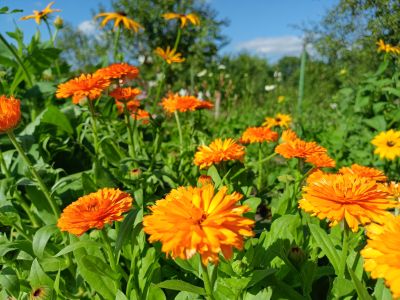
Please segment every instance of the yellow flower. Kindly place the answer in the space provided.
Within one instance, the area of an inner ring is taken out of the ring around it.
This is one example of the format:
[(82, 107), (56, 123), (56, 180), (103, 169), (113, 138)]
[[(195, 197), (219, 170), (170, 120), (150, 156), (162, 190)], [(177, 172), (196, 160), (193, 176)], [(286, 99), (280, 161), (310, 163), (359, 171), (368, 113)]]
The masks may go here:
[(95, 18), (104, 17), (104, 18), (101, 23), (101, 27), (104, 27), (109, 21), (114, 20), (114, 28), (118, 27), (121, 23), (126, 29), (131, 30), (132, 30), (138, 33), (139, 29), (143, 29), (142, 25), (141, 25), (135, 21), (127, 17), (126, 13), (122, 12), (108, 12), (104, 13), (101, 13), (95, 16)]
[(39, 25), (42, 19), (45, 20), (49, 14), (53, 13), (54, 12), (59, 12), (62, 10), (56, 9), (51, 9), (51, 7), (54, 3), (54, 1), (48, 4), (44, 10), (40, 11), (34, 10), (32, 15), (25, 16), (20, 18), (20, 20), (36, 19), (35, 20), (35, 21)]
[(278, 101), (278, 103), (283, 103), (285, 100), (285, 96), (281, 96), (283, 95), (277, 97), (279, 98), (277, 99)]
[(192, 13), (186, 15), (182, 14), (174, 13), (166, 13), (162, 16), (167, 20), (176, 19), (180, 19), (181, 23), (181, 28), (185, 27), (185, 26), (188, 20), (189, 21), (195, 26), (196, 26), (200, 25), (200, 21), (197, 15)]
[(391, 44), (385, 44), (385, 42), (381, 39), (376, 43), (378, 46), (378, 47), (377, 51), (380, 52), (392, 53), (396, 54), (400, 54), (400, 47), (389, 45)]
[(166, 50), (161, 49), (163, 48), (157, 47), (155, 51), (157, 55), (158, 55), (163, 59), (169, 64), (174, 63), (180, 63), (186, 60), (184, 59), (186, 58), (182, 58), (180, 53), (176, 53), (176, 49), (172, 49), (168, 46)]
[(262, 125), (268, 127), (266, 128), (271, 128), (276, 126), (281, 127), (287, 128), (291, 123), (292, 119), (290, 115), (278, 113), (275, 117), (271, 118), (272, 117), (266, 117), (265, 121)]
[(371, 143), (377, 147), (374, 152), (374, 153), (379, 155), (382, 160), (386, 158), (393, 161), (396, 157), (400, 156), (400, 131), (394, 131), (392, 129), (386, 132), (382, 132), (375, 136)]

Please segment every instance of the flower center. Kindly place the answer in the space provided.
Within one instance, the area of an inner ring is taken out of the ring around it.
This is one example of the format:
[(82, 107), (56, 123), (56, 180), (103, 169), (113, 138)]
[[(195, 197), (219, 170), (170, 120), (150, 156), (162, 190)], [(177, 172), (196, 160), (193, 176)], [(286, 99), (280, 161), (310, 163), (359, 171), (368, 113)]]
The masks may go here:
[(276, 118), (276, 120), (275, 118), (276, 122), (280, 122), (281, 120), (281, 118)]
[(98, 203), (95, 201), (91, 201), (93, 202), (88, 203), (87, 208), (87, 210), (92, 212), (93, 211), (97, 211), (98, 209)]
[(34, 298), (35, 297), (39, 297), (42, 293), (42, 289), (40, 288), (36, 289), (33, 293)]
[(386, 143), (388, 147), (392, 147), (396, 144), (392, 141), (387, 141), (387, 143)]
[(123, 11), (118, 11), (117, 13), (118, 15), (126, 17), (127, 15), (127, 13)]
[(200, 227), (202, 224), (206, 219), (207, 217), (207, 214), (206, 213), (202, 213), (201, 217), (197, 220), (197, 223)]

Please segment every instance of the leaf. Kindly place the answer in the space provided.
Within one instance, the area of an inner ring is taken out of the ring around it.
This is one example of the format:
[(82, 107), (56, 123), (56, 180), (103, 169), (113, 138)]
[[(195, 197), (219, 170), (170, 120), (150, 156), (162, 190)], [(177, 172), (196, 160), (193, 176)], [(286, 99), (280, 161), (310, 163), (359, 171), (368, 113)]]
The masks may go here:
[(385, 131), (386, 129), (386, 124), (387, 126), (385, 119), (382, 115), (379, 115), (369, 119), (364, 119), (363, 122), (367, 125), (378, 131)]
[(70, 134), (73, 134), (73, 129), (68, 119), (57, 107), (53, 106), (47, 106), (46, 110), (42, 117), (42, 122), (44, 123), (48, 123), (54, 125), (61, 130), (62, 130)]
[(17, 210), (11, 205), (5, 205), (0, 207), (0, 223), (1, 223), (6, 226), (11, 226), (19, 221), (20, 218)]
[(120, 290), (118, 290), (115, 296), (115, 300), (128, 300), (128, 299), (124, 293)]
[(106, 160), (115, 165), (116, 166), (118, 166), (120, 162), (123, 157), (123, 155), (120, 151), (115, 145), (115, 142), (113, 141), (109, 138), (105, 138), (104, 140), (103, 138), (100, 144), (102, 151), (105, 156)]
[(214, 165), (213, 165), (208, 169), (207, 174), (209, 176), (210, 176), (215, 184), (215, 187), (218, 187), (221, 183), (221, 178), (218, 172), (218, 171)]
[(42, 286), (52, 287), (54, 283), (52, 279), (44, 272), (37, 260), (38, 259), (35, 259), (32, 264), (28, 280), (32, 288), (36, 288)]
[(354, 293), (354, 287), (353, 283), (349, 280), (344, 278), (336, 277), (334, 281), (333, 280), (332, 293), (336, 299), (342, 299), (346, 297), (344, 296), (349, 296)]
[(251, 214), (252, 213), (255, 213), (257, 209), (261, 202), (261, 198), (252, 197), (254, 198), (250, 198), (244, 201), (243, 204), (247, 205), (250, 209)]
[(380, 300), (392, 300), (392, 298), (390, 290), (386, 287), (383, 279), (381, 278), (377, 280), (374, 291), (374, 295), (375, 299)]
[(313, 224), (309, 224), (310, 231), (317, 244), (328, 258), (335, 270), (336, 274), (339, 274), (339, 269), (340, 259), (338, 254), (332, 241), (326, 232), (317, 225)]
[(359, 299), (368, 300), (372, 300), (372, 298), (369, 294), (367, 290), (360, 280), (357, 277), (351, 267), (348, 267), (347, 269), (354, 284)]
[(164, 293), (161, 288), (156, 285), (152, 283), (150, 286), (148, 294), (146, 298), (146, 299), (151, 300), (165, 300), (166, 298), (165, 294)]
[(102, 246), (102, 244), (97, 242), (91, 241), (78, 241), (64, 248), (55, 255), (54, 256), (54, 257), (58, 257), (65, 254), (77, 250), (75, 249), (90, 247), (94, 247), (101, 248)]
[(111, 270), (110, 266), (97, 256), (88, 255), (81, 258), (81, 262), (85, 268), (86, 268), (92, 272), (97, 274), (100, 276), (108, 277), (114, 280), (119, 280), (120, 276), (113, 271)]
[(274, 269), (266, 269), (262, 270), (253, 270), (252, 274), (251, 275), (251, 279), (248, 283), (246, 287), (247, 288), (249, 288), (255, 285), (266, 277), (276, 272), (276, 270)]
[(58, 228), (54, 225), (48, 225), (39, 229), (35, 234), (33, 238), (32, 247), (33, 247), (33, 251), (38, 258), (42, 258), (43, 256), (44, 250), (46, 246), (48, 241), (53, 234), (58, 231)]
[(125, 218), (120, 226), (119, 232), (116, 240), (115, 247), (115, 255), (119, 252), (122, 247), (123, 243), (127, 241), (131, 232), (132, 232), (133, 228), (133, 224), (135, 220), (137, 214), (137, 210), (132, 210)]
[(20, 285), (18, 277), (16, 273), (12, 268), (7, 267), (3, 269), (2, 269), (0, 273), (0, 284), (3, 288), (7, 290), (7, 292), (14, 296), (17, 299), (20, 291)]
[(180, 291), (185, 291), (201, 295), (206, 295), (204, 288), (192, 285), (192, 284), (179, 280), (167, 280), (157, 284), (158, 287), (168, 289)]
[(84, 193), (84, 194), (88, 194), (94, 192), (95, 192), (99, 189), (98, 188), (91, 178), (87, 173), (82, 173), (81, 178), (82, 182), (82, 186)]

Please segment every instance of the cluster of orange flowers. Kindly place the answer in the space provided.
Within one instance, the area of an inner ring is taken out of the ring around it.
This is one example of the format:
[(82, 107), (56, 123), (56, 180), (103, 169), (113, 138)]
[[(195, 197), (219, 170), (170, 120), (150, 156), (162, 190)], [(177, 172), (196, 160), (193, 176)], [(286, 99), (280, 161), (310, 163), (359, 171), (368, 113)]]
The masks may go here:
[(384, 132), (379, 133), (371, 142), (376, 148), (374, 153), (379, 155), (381, 159), (393, 160), (400, 156), (400, 131), (396, 131), (392, 129), (390, 131)]
[(21, 119), (20, 101), (12, 96), (8, 97), (4, 95), (0, 95), (0, 133), (5, 133), (11, 131), (18, 126)]
[(308, 142), (301, 140), (292, 130), (288, 129), (282, 133), (282, 143), (275, 148), (275, 152), (279, 154), (288, 159), (293, 158), (300, 158), (305, 160), (305, 162), (312, 164), (316, 168), (331, 167), (335, 167), (335, 161), (327, 155), (327, 149), (319, 145), (315, 142)]
[(164, 110), (169, 113), (173, 113), (176, 111), (180, 112), (193, 111), (201, 109), (209, 109), (213, 108), (213, 104), (210, 102), (205, 100), (201, 100), (193, 96), (181, 96), (177, 94), (170, 93), (169, 95), (162, 100), (161, 104)]

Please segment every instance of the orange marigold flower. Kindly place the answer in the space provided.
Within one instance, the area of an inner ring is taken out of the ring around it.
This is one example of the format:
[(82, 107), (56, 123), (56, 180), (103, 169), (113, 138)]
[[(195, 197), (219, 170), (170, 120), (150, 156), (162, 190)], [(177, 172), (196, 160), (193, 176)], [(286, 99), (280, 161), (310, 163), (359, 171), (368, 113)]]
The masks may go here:
[(168, 45), (166, 50), (161, 49), (163, 48), (158, 47), (155, 49), (155, 53), (159, 56), (166, 62), (169, 64), (174, 63), (180, 63), (186, 61), (184, 60), (186, 59), (181, 57), (182, 54), (181, 53), (177, 53), (175, 49), (171, 49)]
[(213, 183), (212, 178), (211, 176), (205, 175), (200, 175), (197, 181), (197, 182), (199, 186), (203, 186), (208, 184), (212, 184)]
[(388, 183), (382, 183), (380, 186), (382, 190), (386, 192), (393, 198), (397, 201), (400, 201), (400, 184), (397, 182), (392, 181)]
[(41, 11), (34, 10), (33, 13), (35, 14), (26, 16), (20, 18), (20, 20), (36, 19), (35, 20), (35, 22), (40, 25), (41, 21), (47, 19), (49, 14), (56, 12), (60, 12), (62, 10), (56, 9), (52, 9), (51, 6), (56, 2), (52, 1), (54, 2), (50, 2), (46, 7), (46, 8)]
[(140, 106), (140, 102), (137, 100), (133, 100), (126, 102), (121, 102), (116, 100), (115, 102), (118, 112), (118, 114), (122, 114), (124, 111), (124, 105), (126, 104), (128, 113), (129, 112), (132, 113), (136, 111), (137, 111)]
[(217, 164), (223, 161), (236, 160), (242, 161), (244, 157), (245, 153), (245, 147), (236, 143), (233, 139), (229, 138), (225, 140), (219, 139), (214, 140), (209, 146), (203, 145), (198, 147), (198, 151), (195, 153), (194, 164), (198, 166), (202, 169), (208, 167), (209, 167), (213, 164)]
[(298, 139), (298, 137), (296, 133), (294, 131), (290, 129), (286, 129), (286, 130), (282, 132), (281, 139), (284, 142), (294, 141), (294, 140)]
[(199, 100), (196, 97), (192, 96), (181, 96), (178, 94), (169, 94), (167, 97), (162, 100), (161, 105), (162, 105), (164, 110), (169, 113), (173, 113), (176, 111), (183, 112), (190, 111), (188, 110), (193, 111), (197, 109)]
[(64, 83), (58, 85), (58, 88), (56, 94), (56, 98), (68, 98), (72, 97), (73, 104), (78, 104), (82, 99), (87, 97), (91, 100), (94, 100), (100, 97), (101, 93), (110, 85), (110, 80), (97, 76), (89, 74), (83, 74), (78, 77), (72, 79)]
[(136, 119), (141, 121), (143, 125), (145, 125), (149, 124), (150, 120), (150, 116), (149, 112), (146, 111), (141, 109), (138, 109), (138, 110), (131, 113), (132, 118)]
[(20, 101), (12, 96), (8, 98), (4, 95), (0, 95), (0, 133), (4, 133), (12, 130), (17, 127), (21, 119)]
[(383, 171), (373, 168), (363, 166), (356, 164), (354, 164), (350, 167), (343, 167), (339, 169), (339, 173), (344, 174), (356, 174), (362, 177), (366, 177), (374, 180), (378, 182), (383, 182), (387, 181), (387, 178), (383, 172)]
[(123, 12), (104, 12), (106, 13), (101, 13), (95, 16), (96, 19), (100, 17), (104, 17), (104, 18), (101, 23), (101, 27), (107, 26), (105, 25), (112, 20), (114, 20), (114, 28), (118, 27), (120, 24), (127, 29), (130, 30), (137, 32), (140, 30), (138, 29), (143, 29), (142, 25), (141, 25), (137, 22), (127, 17), (127, 14)]
[(187, 14), (187, 15), (175, 13), (166, 13), (162, 16), (167, 20), (176, 19), (180, 19), (181, 23), (181, 28), (185, 27), (185, 26), (188, 20), (190, 22), (195, 26), (196, 26), (200, 25), (200, 21), (197, 15), (193, 13)]
[(344, 219), (353, 232), (357, 232), (359, 224), (365, 225), (372, 222), (377, 223), (383, 223), (390, 214), (386, 209), (392, 208), (397, 206), (397, 202), (390, 199), (390, 195), (381, 189), (379, 184), (373, 180), (353, 174), (321, 174), (320, 176), (316, 176), (312, 180), (308, 180), (306, 185), (303, 189), (303, 197), (299, 202), (299, 207), (317, 217), (321, 219), (328, 219), (331, 223), (331, 227), (337, 224)]
[(369, 272), (371, 272), (371, 277), (375, 279), (382, 278), (385, 280), (385, 284), (389, 287), (392, 293), (393, 299), (400, 299), (400, 283), (399, 279), (400, 269), (399, 259), (400, 255), (400, 217), (388, 216), (383, 225), (372, 224), (368, 226), (366, 231), (368, 237), (367, 244), (364, 249), (360, 252), (364, 260), (364, 269)]
[(227, 187), (222, 187), (216, 194), (213, 185), (209, 184), (200, 187), (180, 187), (171, 191), (165, 198), (156, 202), (150, 209), (152, 213), (143, 218), (144, 232), (150, 235), (149, 239), (152, 243), (158, 241), (162, 242), (162, 251), (174, 258), (188, 259), (199, 252), (203, 264), (218, 263), (219, 259), (218, 255), (222, 252), (226, 259), (231, 259), (234, 248), (242, 250), (244, 244), (243, 237), (250, 237), (254, 235), (252, 228), (254, 224), (253, 220), (242, 217), (243, 213), (249, 211), (249, 207), (242, 205), (238, 205), (238, 201), (243, 197), (238, 193), (227, 194)]
[(271, 142), (276, 141), (278, 138), (278, 133), (266, 127), (250, 127), (246, 129), (241, 138), (242, 143), (254, 143)]
[(110, 224), (114, 221), (121, 221), (123, 218), (122, 214), (130, 210), (131, 209), (133, 200), (130, 195), (117, 189), (109, 188), (104, 188), (92, 193), (81, 197), (76, 201), (71, 204), (64, 209), (57, 223), (57, 225), (61, 231), (67, 231), (72, 234), (79, 236), (92, 228), (102, 229), (105, 224)]
[(267, 117), (262, 125), (267, 127), (270, 128), (278, 126), (279, 127), (283, 127), (287, 128), (291, 123), (292, 119), (290, 115), (278, 113), (275, 117), (271, 118), (272, 117)]
[(141, 94), (141, 90), (137, 88), (133, 88), (129, 87), (123, 88), (119, 87), (115, 89), (110, 93), (110, 96), (119, 101), (125, 101), (134, 100), (137, 96)]
[(275, 148), (275, 152), (281, 155), (286, 158), (305, 158), (308, 156), (316, 154), (322, 154), (328, 152), (325, 148), (319, 145), (315, 142), (307, 142), (300, 139), (294, 139), (296, 140), (286, 142), (279, 145)]
[(386, 132), (382, 132), (375, 136), (371, 143), (377, 147), (374, 152), (374, 153), (379, 155), (382, 160), (386, 158), (390, 160), (394, 160), (396, 158), (400, 156), (400, 131), (394, 131), (392, 129)]
[(308, 156), (306, 156), (305, 161), (313, 165), (317, 168), (332, 168), (336, 166), (336, 164), (335, 160), (334, 160), (325, 153), (315, 153)]
[(111, 64), (110, 66), (97, 70), (94, 74), (101, 77), (108, 79), (112, 79), (129, 80), (133, 79), (137, 77), (139, 73), (139, 69), (137, 67), (130, 65), (126, 63), (114, 63), (116, 64)]

